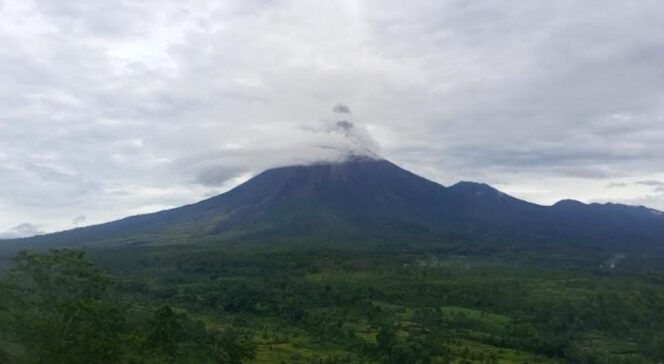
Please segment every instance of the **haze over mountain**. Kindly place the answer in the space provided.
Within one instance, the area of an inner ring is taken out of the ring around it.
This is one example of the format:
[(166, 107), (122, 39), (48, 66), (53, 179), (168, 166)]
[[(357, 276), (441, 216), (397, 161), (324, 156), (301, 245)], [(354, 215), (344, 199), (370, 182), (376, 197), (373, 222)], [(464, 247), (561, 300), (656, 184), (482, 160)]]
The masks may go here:
[(466, 239), (528, 243), (558, 243), (627, 248), (664, 245), (664, 213), (653, 209), (615, 204), (585, 204), (567, 199), (552, 206), (537, 205), (509, 196), (486, 184), (462, 182), (446, 187), (416, 175), (386, 160), (375, 157), (355, 156), (344, 161), (282, 167), (267, 170), (228, 192), (187, 206), (128, 218), (104, 224), (30, 238), (4, 242), (4, 246), (65, 246), (95, 244), (124, 244), (172, 242), (185, 243), (193, 239), (212, 237), (222, 239), (265, 239), (326, 237), (332, 240), (357, 239)]

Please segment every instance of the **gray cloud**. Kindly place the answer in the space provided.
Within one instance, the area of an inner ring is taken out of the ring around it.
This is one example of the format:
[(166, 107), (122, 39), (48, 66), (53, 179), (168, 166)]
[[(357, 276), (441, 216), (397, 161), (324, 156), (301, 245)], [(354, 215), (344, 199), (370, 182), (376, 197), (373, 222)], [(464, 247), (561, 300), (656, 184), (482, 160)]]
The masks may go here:
[(22, 223), (18, 225), (5, 232), (0, 232), (0, 238), (6, 239), (12, 238), (16, 238), (27, 237), (41, 234), (45, 233), (41, 229), (39, 225), (28, 223)]
[(78, 226), (85, 223), (87, 221), (87, 217), (84, 215), (80, 215), (82, 216), (78, 216), (72, 220), (72, 224), (75, 226)]
[(201, 170), (195, 177), (195, 181), (200, 184), (206, 186), (220, 186), (232, 179), (239, 176), (242, 172), (239, 168), (235, 167), (230, 167), (223, 165), (215, 165), (210, 167), (206, 169)]
[(338, 104), (334, 106), (333, 111), (333, 112), (343, 114), (350, 114), (352, 113), (350, 109), (347, 105), (342, 104)]
[(347, 136), (349, 136), (353, 131), (354, 126), (353, 123), (345, 120), (340, 120), (342, 121), (337, 121), (335, 124), (335, 129), (340, 132)]
[(664, 187), (664, 181), (652, 180), (640, 180), (642, 181), (637, 181), (636, 184), (645, 186), (658, 187)]
[[(664, 8), (659, 2), (589, 1), (579, 2), (461, 1), (343, 1), (325, 3), (297, 0), (265, 1), (86, 1), (4, 0), (0, 14), (0, 206), (0, 231), (8, 231), (24, 221), (37, 222), (46, 231), (74, 227), (76, 218), (85, 213), (88, 224), (187, 203), (225, 190), (267, 167), (339, 158), (350, 153), (378, 154), (447, 185), (461, 179), (503, 183), (510, 193), (546, 204), (568, 196), (587, 201), (615, 199), (664, 208), (662, 193), (642, 191), (634, 181), (663, 180), (664, 144)], [(614, 183), (630, 183), (624, 188), (609, 188)]]
[[(654, 193), (658, 194), (659, 193), (664, 193), (664, 181), (654, 180), (638, 180), (634, 182), (612, 182), (607, 185), (608, 188), (617, 188), (615, 187), (626, 188), (632, 187), (641, 188), (645, 187)], [(656, 199), (659, 197), (655, 195), (656, 196), (650, 196), (650, 198)]]
[[(637, 181), (636, 184), (639, 185), (651, 187), (653, 188), (653, 192), (656, 193), (664, 195), (664, 181), (654, 180), (643, 180), (641, 181)], [(661, 197), (664, 198), (664, 196)]]

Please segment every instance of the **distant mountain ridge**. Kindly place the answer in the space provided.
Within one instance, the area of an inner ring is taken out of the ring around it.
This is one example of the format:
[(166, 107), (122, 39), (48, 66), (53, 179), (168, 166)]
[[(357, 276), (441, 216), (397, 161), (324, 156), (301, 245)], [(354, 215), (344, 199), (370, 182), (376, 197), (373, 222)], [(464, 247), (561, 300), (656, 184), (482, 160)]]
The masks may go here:
[(509, 241), (583, 244), (595, 246), (616, 246), (625, 247), (664, 246), (664, 214), (653, 209), (615, 204), (586, 204), (566, 199), (551, 206), (541, 206), (512, 197), (486, 184), (462, 182), (446, 187), (414, 174), (386, 160), (369, 158), (354, 158), (342, 162), (282, 167), (267, 170), (226, 193), (189, 205), (177, 208), (53, 234), (4, 242), (2, 244), (16, 246), (75, 246), (89, 244), (133, 244), (156, 241), (177, 241), (205, 237), (217, 237), (221, 239), (304, 237), (372, 238), (376, 239), (397, 237), (412, 239), (423, 237), (442, 239), (499, 239)]

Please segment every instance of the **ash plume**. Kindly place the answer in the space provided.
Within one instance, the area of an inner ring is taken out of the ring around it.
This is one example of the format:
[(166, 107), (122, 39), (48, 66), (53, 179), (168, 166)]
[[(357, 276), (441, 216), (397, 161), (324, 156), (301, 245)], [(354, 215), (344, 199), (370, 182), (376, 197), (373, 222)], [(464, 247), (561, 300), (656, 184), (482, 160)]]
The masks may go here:
[(333, 114), (332, 118), (323, 122), (323, 130), (330, 135), (344, 137), (339, 144), (339, 148), (344, 152), (344, 157), (362, 157), (379, 158), (379, 145), (372, 137), (367, 128), (354, 121), (350, 107), (344, 104), (337, 104), (332, 109)]
[(347, 105), (342, 104), (338, 104), (333, 107), (333, 112), (337, 113), (346, 114), (352, 114), (351, 110), (350, 109)]

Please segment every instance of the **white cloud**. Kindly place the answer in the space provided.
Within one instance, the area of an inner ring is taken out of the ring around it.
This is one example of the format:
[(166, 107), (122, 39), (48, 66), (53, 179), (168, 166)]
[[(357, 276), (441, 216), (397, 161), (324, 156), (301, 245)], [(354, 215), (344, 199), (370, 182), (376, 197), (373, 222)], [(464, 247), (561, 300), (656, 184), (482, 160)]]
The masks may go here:
[[(348, 149), (371, 150), (438, 181), (478, 180), (496, 184), (515, 195), (547, 203), (566, 197), (593, 200), (636, 201), (664, 209), (664, 198), (650, 187), (610, 188), (609, 184), (657, 179), (664, 157), (664, 7), (658, 2), (587, 1), (583, 2), (457, 1), (259, 1), (113, 1), (5, 0), (0, 15), (0, 215), (0, 232), (29, 220), (47, 230), (73, 227), (75, 218), (86, 215), (88, 224), (121, 217), (133, 212), (187, 203), (222, 191), (269, 166), (334, 158)], [(330, 109), (340, 101), (350, 106), (353, 114), (333, 114)], [(352, 123), (352, 128), (338, 129), (340, 119)], [(353, 129), (353, 136), (338, 132)], [(132, 193), (130, 199), (116, 191)]]

